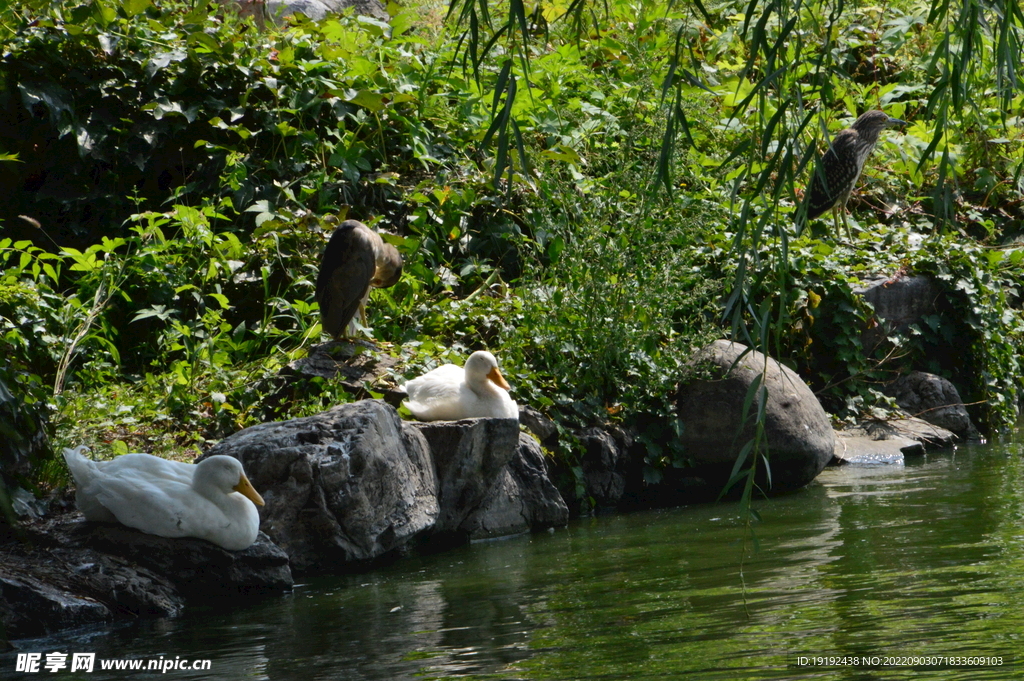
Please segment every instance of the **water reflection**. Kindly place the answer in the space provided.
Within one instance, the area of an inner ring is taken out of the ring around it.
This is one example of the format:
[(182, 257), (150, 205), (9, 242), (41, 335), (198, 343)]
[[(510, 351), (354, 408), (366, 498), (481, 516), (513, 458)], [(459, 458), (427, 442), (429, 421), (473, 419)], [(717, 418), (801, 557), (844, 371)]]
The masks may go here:
[[(369, 680), (468, 678), (561, 680), (566, 679), (918, 678), (1003, 679), (1019, 674), (1024, 592), (1024, 468), (1017, 445), (968, 448), (909, 462), (906, 466), (830, 469), (808, 488), (758, 505), (764, 521), (754, 526), (757, 552), (735, 505), (726, 504), (584, 519), (564, 531), (469, 546), (443, 555), (409, 559), (372, 574), (314, 579), (285, 595), (230, 612), (213, 604), (179, 619), (75, 634), (26, 644), (29, 650), (95, 651), (102, 658), (210, 657), (212, 672), (169, 672), (165, 679), (336, 679)], [(1003, 656), (1003, 667), (855, 669), (798, 665), (799, 658), (821, 656), (941, 656)], [(125, 672), (96, 672), (88, 678), (125, 679)], [(0, 677), (13, 668), (12, 656), (0, 656)]]

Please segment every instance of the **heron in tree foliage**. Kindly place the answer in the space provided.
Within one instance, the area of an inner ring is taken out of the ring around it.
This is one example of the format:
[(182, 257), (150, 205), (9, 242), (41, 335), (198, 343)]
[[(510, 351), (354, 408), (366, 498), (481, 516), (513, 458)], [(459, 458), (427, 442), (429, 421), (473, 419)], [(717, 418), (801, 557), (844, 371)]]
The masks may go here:
[(866, 160), (874, 148), (882, 131), (896, 125), (906, 125), (905, 121), (891, 117), (879, 110), (871, 110), (861, 115), (850, 127), (836, 134), (829, 148), (819, 161), (812, 177), (808, 200), (807, 219), (812, 220), (832, 208), (837, 234), (839, 229), (839, 218), (840, 212), (848, 238), (852, 239), (845, 207), (863, 169)]

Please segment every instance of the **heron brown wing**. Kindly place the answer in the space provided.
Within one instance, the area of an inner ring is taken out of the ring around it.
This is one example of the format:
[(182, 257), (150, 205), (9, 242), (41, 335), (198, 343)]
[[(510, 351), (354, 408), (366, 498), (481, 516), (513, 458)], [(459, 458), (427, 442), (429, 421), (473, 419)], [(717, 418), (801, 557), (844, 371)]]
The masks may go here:
[(818, 163), (812, 176), (807, 218), (814, 219), (835, 206), (851, 189), (859, 173), (856, 150), (858, 133), (854, 130), (846, 129), (837, 134), (826, 152)]
[(355, 221), (346, 221), (334, 231), (323, 256), (317, 280), (316, 298), (319, 303), (323, 329), (336, 339), (343, 334), (350, 321), (355, 315), (374, 275), (375, 267), (375, 245), (368, 228)]

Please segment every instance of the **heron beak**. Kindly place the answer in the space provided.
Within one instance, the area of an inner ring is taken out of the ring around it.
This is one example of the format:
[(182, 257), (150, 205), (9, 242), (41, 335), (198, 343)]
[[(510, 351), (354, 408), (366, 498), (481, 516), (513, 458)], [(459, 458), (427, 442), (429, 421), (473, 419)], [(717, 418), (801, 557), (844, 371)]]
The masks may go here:
[(906, 121), (892, 117), (890, 117), (886, 124), (887, 127), (890, 127), (898, 125), (909, 125)]
[(265, 502), (259, 493), (254, 488), (246, 476), (243, 473), (238, 484), (232, 488), (235, 491), (240, 493), (258, 506), (264, 506)]
[(509, 385), (496, 366), (487, 373), (487, 378), (503, 389), (507, 390), (511, 389)]

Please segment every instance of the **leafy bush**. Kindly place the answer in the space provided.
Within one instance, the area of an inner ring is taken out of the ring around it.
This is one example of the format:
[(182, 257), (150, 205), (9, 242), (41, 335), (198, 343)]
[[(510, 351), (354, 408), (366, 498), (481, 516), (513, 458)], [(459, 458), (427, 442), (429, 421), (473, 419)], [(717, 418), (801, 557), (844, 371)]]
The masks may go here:
[(421, 38), (403, 35), (409, 28), (409, 14), (396, 17), (390, 27), (366, 19), (338, 18), (318, 24), (300, 21), (283, 30), (264, 33), (220, 8), (212, 14), (207, 6), (134, 0), (122, 3), (57, 4), (30, 22), (20, 16), (22, 27), (7, 40), (0, 84), (0, 145), (22, 162), (0, 171), (0, 186), (11, 199), (0, 217), (9, 223), (18, 214), (30, 214), (50, 230), (59, 225), (62, 242), (73, 234), (88, 243), (103, 235), (125, 235), (118, 227), (138, 207), (159, 210), (171, 196), (181, 205), (211, 202), (236, 221), (247, 210), (250, 220), (282, 208), (328, 212), (349, 206), (381, 212), (395, 208), (397, 169), (414, 177), (452, 157), (461, 158), (462, 140), (456, 125), (439, 134), (435, 124), (451, 116), (450, 97), (463, 95), (438, 90)]
[[(774, 355), (792, 364), (809, 381), (826, 408), (841, 420), (852, 421), (865, 415), (885, 418), (891, 410), (891, 400), (882, 393), (883, 384), (914, 368), (947, 376), (957, 385), (976, 422), (994, 433), (1014, 426), (1020, 410), (1021, 392), (1019, 382), (1024, 344), (1024, 314), (1019, 307), (1018, 282), (1024, 270), (1024, 250), (1013, 245), (998, 249), (987, 248), (958, 236), (914, 234), (911, 224), (894, 227), (879, 225), (859, 234), (856, 250), (808, 236), (791, 242), (787, 285), (781, 288), (763, 272), (751, 272), (750, 298), (760, 305), (776, 299), (788, 323), (777, 327), (771, 342)], [(874, 349), (862, 346), (862, 335), (879, 323), (870, 307), (857, 292), (864, 278), (882, 275), (894, 280), (917, 274), (934, 276), (945, 292), (935, 314), (927, 317), (904, 333), (891, 333)], [(728, 246), (718, 243), (720, 253)]]
[[(1012, 378), (1019, 369), (1018, 254), (991, 248), (1012, 236), (1024, 197), (1021, 98), (963, 52), (962, 31), (947, 32), (932, 21), (954, 10), (909, 0), (888, 8), (808, 6), (798, 11), (779, 2), (678, 5), (608, 2), (590, 32), (580, 4), (495, 7), (488, 19), (471, 3), (454, 9), (469, 22), (461, 36), (422, 23), (413, 6), (389, 24), (348, 16), (312, 23), (300, 17), (263, 32), (219, 8), (171, 2), (93, 0), (4, 9), (5, 50), (0, 78), (0, 159), (18, 158), (0, 168), (0, 185), (7, 193), (0, 311), (8, 385), (55, 416), (58, 444), (86, 439), (113, 448), (180, 452), (259, 420), (310, 413), (351, 397), (334, 381), (313, 381), (301, 391), (279, 391), (278, 370), (320, 338), (313, 284), (328, 212), (383, 226), (407, 260), (401, 283), (372, 295), (373, 336), (401, 359), (394, 381), (485, 346), (496, 352), (521, 401), (547, 410), (564, 430), (609, 420), (638, 426), (652, 469), (676, 463), (669, 398), (691, 348), (727, 331), (803, 368), (842, 419), (887, 406), (871, 385), (891, 367), (925, 362), (944, 333), (971, 339), (967, 365), (938, 369), (981, 377), (966, 392), (989, 406), (981, 417), (997, 427), (1008, 423), (1019, 400)], [(792, 223), (804, 181), (826, 138), (857, 111), (880, 104), (913, 124), (878, 147), (851, 204), (859, 226), (870, 227), (873, 212), (890, 224), (865, 230), (855, 254), (811, 226), (801, 231)], [(932, 273), (950, 280), (957, 314), (933, 320), (886, 348), (887, 364), (863, 355), (856, 338), (871, 314), (850, 291), (858, 272)], [(34, 216), (60, 244), (55, 253), (44, 252), (20, 214)], [(981, 62), (1001, 65), (994, 36), (979, 28)], [(952, 232), (911, 249), (901, 230)], [(1005, 45), (1017, 44), (1020, 26), (1012, 10), (1006, 25)], [(994, 20), (997, 8), (964, 5)], [(982, 244), (956, 248), (969, 234)]]

